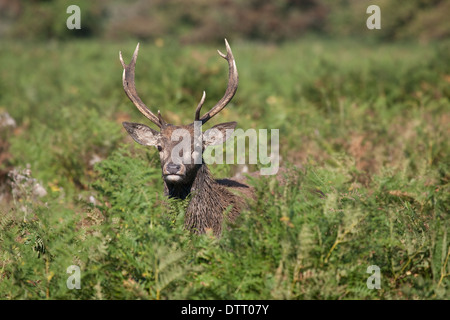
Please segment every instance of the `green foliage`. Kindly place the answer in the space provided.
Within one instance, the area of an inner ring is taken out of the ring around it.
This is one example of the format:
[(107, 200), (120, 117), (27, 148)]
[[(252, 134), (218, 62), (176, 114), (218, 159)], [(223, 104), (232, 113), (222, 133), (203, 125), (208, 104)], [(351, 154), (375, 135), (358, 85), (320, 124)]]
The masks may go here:
[[(240, 74), (240, 87), (234, 100), (211, 125), (237, 119), (239, 128), (279, 128), (284, 171), (279, 173), (283, 183), (272, 177), (250, 179), (257, 196), (233, 225), (227, 225), (220, 240), (210, 234), (194, 236), (182, 228), (187, 201), (170, 201), (164, 196), (158, 153), (135, 144), (121, 127), (120, 121), (145, 122), (123, 93), (117, 52), (121, 49), (127, 62), (136, 43), (111, 44), (86, 41), (40, 44), (6, 42), (0, 49), (0, 63), (6, 67), (0, 75), (0, 110), (5, 110), (17, 121), (17, 127), (2, 131), (0, 185), (0, 299), (414, 299), (449, 299), (449, 154), (448, 133), (449, 81), (448, 44), (422, 46), (410, 44), (377, 46), (349, 41), (341, 42), (307, 39), (276, 47), (257, 44), (231, 43)], [(202, 89), (207, 91), (207, 106), (220, 99), (226, 84), (226, 63), (215, 54), (212, 47), (193, 47), (167, 43), (161, 47), (142, 42), (135, 82), (141, 97), (151, 108), (159, 108), (170, 123), (181, 124), (191, 121)], [(381, 268), (381, 290), (367, 289), (367, 268), (375, 264)], [(81, 268), (81, 290), (69, 290), (66, 285), (71, 264)], [(3, 171), (30, 167), (27, 183), (21, 184)], [(211, 168), (217, 178), (229, 176), (234, 166), (216, 165)], [(48, 192), (37, 197), (33, 187), (38, 182)]]

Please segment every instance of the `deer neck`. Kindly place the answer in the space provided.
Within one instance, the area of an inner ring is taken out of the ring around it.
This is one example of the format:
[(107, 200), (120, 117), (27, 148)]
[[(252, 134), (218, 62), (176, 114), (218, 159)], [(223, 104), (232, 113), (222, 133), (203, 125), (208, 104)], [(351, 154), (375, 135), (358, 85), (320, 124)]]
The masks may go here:
[(213, 177), (206, 165), (203, 164), (198, 168), (196, 176), (191, 183), (171, 185), (165, 183), (166, 191), (166, 195), (173, 198), (184, 199), (189, 196), (191, 197), (186, 211), (185, 224), (186, 228), (196, 233), (203, 233), (210, 228), (216, 236), (220, 235), (222, 227), (223, 215), (226, 210), (231, 206), (231, 211), (228, 217), (232, 219), (238, 215), (238, 210), (237, 201), (232, 193), (225, 187), (219, 184)]

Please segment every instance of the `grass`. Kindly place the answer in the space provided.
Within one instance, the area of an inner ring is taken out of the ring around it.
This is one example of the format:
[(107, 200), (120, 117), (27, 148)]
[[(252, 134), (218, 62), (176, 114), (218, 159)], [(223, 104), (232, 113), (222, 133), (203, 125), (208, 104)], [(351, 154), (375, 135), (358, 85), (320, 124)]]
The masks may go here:
[[(170, 202), (164, 197), (158, 157), (155, 150), (136, 146), (119, 124), (126, 120), (146, 122), (123, 93), (118, 53), (120, 49), (128, 62), (137, 42), (113, 43), (86, 41), (56, 42), (4, 42), (0, 49), (0, 110), (15, 119), (17, 127), (0, 127), (0, 191), (0, 295), (1, 299), (449, 299), (449, 127), (450, 67), (447, 42), (425, 46), (414, 44), (372, 44), (346, 40), (341, 41), (309, 39), (277, 46), (252, 43), (235, 43), (230, 39), (240, 75), (240, 87), (232, 103), (208, 127), (220, 122), (238, 120), (238, 128), (280, 128), (282, 165), (290, 169), (282, 185), (273, 176), (251, 180), (258, 197), (232, 226), (227, 227), (219, 240), (211, 235), (194, 236), (183, 230), (184, 202)], [(142, 100), (154, 110), (160, 109), (167, 120), (176, 124), (191, 122), (202, 91), (207, 91), (206, 108), (220, 99), (226, 86), (226, 65), (211, 46), (181, 46), (166, 40), (164, 44), (142, 43), (137, 66), (136, 84)], [(71, 264), (81, 268), (81, 290), (69, 290), (66, 285)], [(367, 289), (368, 266), (377, 265), (381, 272), (381, 289)], [(214, 165), (212, 170), (217, 178), (232, 175), (235, 169), (233, 165)], [(46, 191), (45, 197), (38, 196), (34, 187), (38, 182)]]

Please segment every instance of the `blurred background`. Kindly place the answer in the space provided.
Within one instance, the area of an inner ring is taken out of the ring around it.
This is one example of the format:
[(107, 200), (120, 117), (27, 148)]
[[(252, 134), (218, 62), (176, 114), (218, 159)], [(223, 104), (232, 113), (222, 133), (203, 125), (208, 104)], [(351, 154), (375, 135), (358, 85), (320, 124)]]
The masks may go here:
[[(331, 37), (342, 36), (368, 36), (382, 40), (412, 40), (428, 41), (444, 39), (450, 35), (450, 20), (448, 16), (450, 9), (450, 1), (440, 0), (416, 0), (402, 1), (382, 0), (372, 1), (350, 0), (281, 0), (277, 1), (261, 0), (220, 0), (216, 1), (200, 0), (183, 1), (183, 0), (91, 1), (86, 0), (76, 1), (36, 0), (0, 0), (0, 38), (41, 39), (68, 39), (74, 37), (93, 37), (114, 40), (121, 40), (133, 37), (144, 40), (172, 37), (184, 43), (222, 41), (223, 37), (276, 42), (296, 39), (308, 33)], [(72, 2), (80, 7), (82, 12), (82, 29), (76, 32), (70, 32), (61, 21), (67, 19), (66, 8)], [(382, 29), (372, 34), (365, 26), (366, 8), (372, 4), (380, 6), (382, 13)]]

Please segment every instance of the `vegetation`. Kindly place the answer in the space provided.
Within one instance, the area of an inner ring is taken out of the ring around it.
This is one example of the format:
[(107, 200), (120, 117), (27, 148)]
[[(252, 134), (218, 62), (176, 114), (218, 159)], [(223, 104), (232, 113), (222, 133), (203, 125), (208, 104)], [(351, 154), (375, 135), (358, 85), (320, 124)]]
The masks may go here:
[[(2, 42), (0, 49), (0, 112), (6, 120), (6, 112), (16, 122), (0, 126), (0, 298), (5, 299), (413, 299), (449, 299), (449, 188), (449, 119), (450, 75), (449, 44), (368, 44), (349, 40), (325, 41), (312, 38), (276, 46), (230, 40), (240, 73), (240, 87), (234, 100), (213, 123), (237, 120), (239, 128), (280, 128), (282, 167), (290, 168), (282, 185), (273, 176), (250, 180), (258, 195), (234, 225), (228, 225), (219, 240), (210, 234), (197, 236), (183, 230), (184, 203), (168, 201), (163, 195), (157, 151), (136, 145), (121, 127), (121, 121), (146, 122), (123, 93), (118, 51), (130, 58), (137, 41), (114, 43), (84, 40), (61, 42)], [(141, 43), (136, 82), (141, 97), (148, 105), (162, 110), (168, 121), (179, 124), (191, 121), (203, 89), (207, 90), (207, 106), (220, 98), (226, 85), (226, 65), (215, 52), (216, 46), (183, 46), (167, 40)], [(73, 264), (81, 268), (81, 290), (67, 289), (67, 268)], [(366, 269), (373, 264), (381, 268), (381, 289), (368, 289)], [(236, 169), (234, 165), (216, 165), (211, 168), (217, 178), (232, 175)]]

